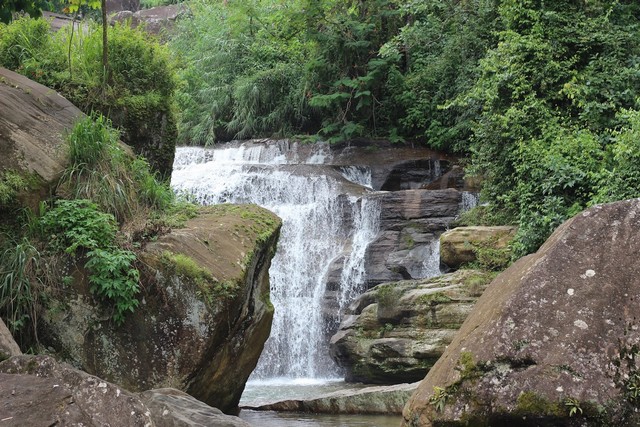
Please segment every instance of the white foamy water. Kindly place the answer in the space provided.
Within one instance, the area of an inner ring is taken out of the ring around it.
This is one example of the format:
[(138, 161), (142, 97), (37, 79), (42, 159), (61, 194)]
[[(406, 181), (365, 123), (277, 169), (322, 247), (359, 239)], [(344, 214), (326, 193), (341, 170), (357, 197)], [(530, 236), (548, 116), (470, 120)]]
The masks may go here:
[[(321, 163), (331, 156), (326, 147), (321, 146), (302, 157), (286, 141), (272, 144), (234, 144), (213, 149), (193, 148), (177, 148), (171, 185), (176, 191), (186, 193), (202, 204), (229, 203), (254, 203), (273, 211), (284, 221), (277, 251), (270, 270), (271, 298), (275, 311), (271, 334), (251, 380), (278, 378), (325, 378), (337, 375), (338, 369), (327, 354), (323, 331), (322, 306), (327, 270), (332, 260), (347, 251), (341, 286), (339, 307), (345, 306), (362, 291), (364, 276), (364, 250), (377, 233), (379, 206), (375, 203), (352, 196), (342, 197), (343, 188), (337, 179), (328, 174)], [(305, 174), (297, 174), (292, 165), (317, 165), (305, 167)], [(353, 220), (345, 223), (344, 209), (349, 209)]]

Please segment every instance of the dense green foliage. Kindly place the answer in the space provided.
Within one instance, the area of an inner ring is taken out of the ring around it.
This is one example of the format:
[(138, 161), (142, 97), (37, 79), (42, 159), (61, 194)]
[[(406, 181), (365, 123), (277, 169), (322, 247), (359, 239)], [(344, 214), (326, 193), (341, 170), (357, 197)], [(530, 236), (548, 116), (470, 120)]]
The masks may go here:
[(174, 70), (168, 49), (140, 29), (134, 30), (125, 25), (109, 26), (108, 48), (110, 53), (109, 69), (107, 74), (102, 64), (102, 27), (87, 21), (86, 28), (71, 37), (71, 28), (65, 28), (54, 34), (50, 31), (48, 22), (43, 19), (19, 18), (0, 30), (0, 65), (18, 72), (58, 91), (85, 112), (97, 111), (109, 117), (116, 127), (120, 128), (123, 140), (148, 159), (153, 168), (166, 178), (170, 171), (176, 136), (176, 131), (173, 95), (176, 83)]
[(520, 224), (514, 254), (519, 255), (535, 250), (560, 222), (591, 204), (639, 196), (637, 158), (639, 121), (636, 111), (640, 86), (639, 3), (629, 0), (580, 2), (572, 0), (548, 2), (537, 0), (388, 0), (362, 1), (355, 0), (289, 1), (283, 0), (217, 1), (191, 1), (193, 18), (185, 21), (171, 47), (181, 55), (183, 83), (179, 91), (181, 142), (203, 144), (235, 138), (309, 134), (333, 141), (362, 137), (420, 141), (432, 147), (471, 155), (470, 171), (484, 178), (482, 222)]

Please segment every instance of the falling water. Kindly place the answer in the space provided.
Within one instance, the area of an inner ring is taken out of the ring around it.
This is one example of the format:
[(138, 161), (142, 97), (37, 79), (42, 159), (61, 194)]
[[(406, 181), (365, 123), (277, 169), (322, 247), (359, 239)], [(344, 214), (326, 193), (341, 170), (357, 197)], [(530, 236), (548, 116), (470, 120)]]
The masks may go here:
[[(300, 155), (294, 146), (282, 141), (268, 144), (250, 144), (238, 143), (214, 149), (177, 148), (172, 182), (175, 191), (188, 193), (198, 202), (204, 204), (225, 203), (255, 203), (276, 213), (283, 221), (279, 245), (270, 270), (271, 298), (275, 311), (271, 335), (252, 378), (263, 379), (280, 377), (291, 378), (312, 378), (331, 377), (337, 375), (337, 368), (322, 347), (328, 345), (322, 341), (323, 333), (322, 306), (327, 271), (331, 261), (347, 252), (344, 263), (339, 305), (345, 306), (362, 290), (364, 249), (377, 233), (379, 210), (377, 204), (355, 195), (344, 197), (339, 175), (328, 173), (331, 169), (321, 165), (331, 155), (325, 146)], [(350, 215), (345, 215), (345, 209), (350, 209)], [(345, 223), (344, 217), (353, 219)]]

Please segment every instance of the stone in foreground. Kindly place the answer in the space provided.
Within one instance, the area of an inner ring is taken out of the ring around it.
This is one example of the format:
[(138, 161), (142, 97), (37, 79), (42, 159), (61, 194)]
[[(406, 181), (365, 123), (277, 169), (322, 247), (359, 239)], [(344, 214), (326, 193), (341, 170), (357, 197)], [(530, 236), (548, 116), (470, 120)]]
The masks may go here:
[(0, 423), (3, 427), (42, 426), (74, 426), (101, 427), (105, 426), (122, 427), (250, 427), (247, 423), (235, 417), (223, 415), (219, 410), (208, 406), (190, 396), (173, 389), (150, 390), (139, 395), (129, 392), (99, 378), (75, 369), (48, 356), (25, 356), (14, 357), (0, 364)]
[(176, 229), (148, 244), (140, 257), (146, 266), (139, 306), (127, 316), (122, 326), (114, 326), (105, 310), (97, 310), (90, 298), (87, 282), (80, 271), (74, 273), (78, 279), (63, 300), (52, 301), (41, 323), (46, 330), (41, 339), (68, 362), (86, 371), (133, 391), (170, 387), (185, 391), (201, 401), (227, 412), (233, 411), (237, 406), (246, 381), (255, 367), (271, 327), (273, 308), (270, 302), (268, 269), (276, 248), (281, 222), (273, 213), (253, 205), (219, 205), (202, 209), (199, 216), (188, 221), (184, 228)]
[(603, 425), (640, 426), (638, 414), (640, 381), (640, 333), (638, 327), (640, 308), (640, 238), (640, 199), (592, 207), (569, 220), (559, 227), (538, 252), (521, 259), (500, 275), (489, 285), (449, 347), (424, 379), (403, 411), (404, 426), (516, 426), (596, 426)]

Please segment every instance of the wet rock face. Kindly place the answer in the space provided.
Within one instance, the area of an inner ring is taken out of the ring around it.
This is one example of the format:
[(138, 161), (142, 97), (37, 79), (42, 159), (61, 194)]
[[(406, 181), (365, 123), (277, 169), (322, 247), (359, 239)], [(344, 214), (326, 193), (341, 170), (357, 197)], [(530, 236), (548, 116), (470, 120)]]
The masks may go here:
[(351, 306), (338, 331), (331, 339), (331, 354), (335, 361), (346, 370), (346, 381), (370, 383), (395, 384), (406, 382), (420, 381), (441, 355), (454, 336), (492, 276), (475, 270), (461, 270), (454, 273), (430, 279), (387, 283), (379, 285), (360, 296)]
[(369, 287), (385, 282), (399, 280), (425, 277), (424, 265), (427, 258), (436, 254), (431, 253), (435, 250), (433, 244), (460, 210), (461, 193), (454, 189), (446, 190), (411, 190), (382, 193), (372, 197), (377, 197), (381, 205), (380, 232), (378, 236), (367, 248), (366, 259), (367, 283)]
[(479, 300), (458, 334), (424, 380), (404, 410), (404, 426), (415, 426), (484, 424), (527, 425), (600, 425), (599, 410), (606, 409), (607, 421), (619, 425), (638, 425), (633, 392), (640, 383), (640, 365), (637, 359), (640, 338), (638, 314), (640, 310), (640, 240), (637, 235), (640, 224), (640, 199), (592, 207), (564, 223), (535, 254), (522, 258), (493, 281)]
[(0, 364), (0, 414), (2, 425), (7, 427), (40, 426), (71, 426), (192, 427), (250, 427), (247, 423), (235, 417), (227, 416), (217, 409), (211, 407), (176, 389), (162, 389), (150, 390), (140, 394), (134, 394), (115, 385), (59, 362), (49, 356), (25, 356), (12, 358)]
[(203, 208), (201, 215), (188, 221), (185, 228), (177, 229), (147, 245), (141, 259), (147, 267), (142, 281), (139, 307), (126, 318), (123, 325), (116, 327), (110, 322), (108, 310), (91, 301), (86, 278), (81, 276), (74, 285), (73, 294), (65, 296), (64, 301), (53, 301), (41, 322), (46, 330), (41, 336), (45, 344), (52, 347), (67, 361), (87, 371), (135, 392), (162, 387), (173, 387), (187, 392), (201, 401), (229, 412), (237, 406), (246, 381), (255, 366), (270, 331), (273, 311), (269, 298), (268, 268), (275, 251), (281, 221), (270, 212), (256, 206), (221, 205)]

